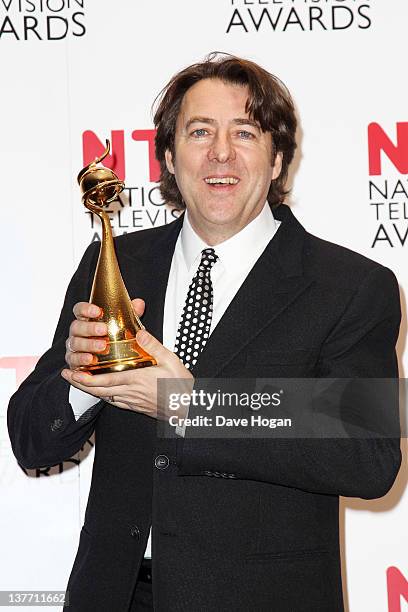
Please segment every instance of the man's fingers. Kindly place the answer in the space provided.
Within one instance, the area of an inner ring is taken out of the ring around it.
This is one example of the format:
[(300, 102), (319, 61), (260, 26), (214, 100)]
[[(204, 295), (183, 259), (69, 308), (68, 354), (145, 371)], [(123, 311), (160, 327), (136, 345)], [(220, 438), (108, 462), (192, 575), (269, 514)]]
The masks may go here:
[(79, 366), (89, 366), (97, 362), (97, 356), (89, 353), (70, 353), (66, 355), (66, 360), (71, 370), (75, 370)]
[[(89, 393), (95, 396), (96, 397), (100, 397), (97, 389), (93, 390), (92, 388), (92, 390), (77, 382), (73, 380), (73, 377), (75, 373), (70, 370), (64, 368), (61, 372), (61, 376), (68, 382), (72, 385), (81, 390)], [(92, 376), (88, 374), (87, 376), (92, 379)]]
[(103, 353), (108, 345), (107, 340), (102, 338), (97, 339), (93, 338), (84, 338), (76, 336), (70, 336), (66, 342), (66, 349), (72, 353)]
[(131, 384), (133, 375), (131, 370), (118, 373), (113, 373), (99, 374), (96, 376), (89, 376), (89, 374), (82, 372), (72, 372), (72, 381), (90, 388), (97, 388), (99, 396), (114, 395), (114, 391), (121, 391), (123, 394), (123, 386)]
[(102, 310), (99, 306), (86, 302), (79, 302), (74, 305), (73, 310), (74, 315), (77, 319), (82, 320), (91, 318), (99, 318), (102, 314)]
[(95, 336), (106, 336), (108, 332), (108, 329), (106, 324), (102, 322), (85, 321), (79, 320), (75, 320), (71, 323), (70, 330), (70, 337), (74, 337), (77, 336), (87, 338)]
[[(73, 310), (74, 316), (79, 320), (92, 319), (96, 319), (101, 317), (103, 313), (102, 309), (98, 306), (91, 303), (85, 302), (79, 302), (74, 305)], [(145, 303), (143, 299), (139, 298), (132, 299), (132, 304), (135, 312), (138, 316), (142, 316), (144, 312), (145, 308)]]
[(139, 298), (136, 298), (132, 300), (132, 305), (137, 316), (141, 317), (144, 313), (145, 307), (145, 303), (143, 299)]

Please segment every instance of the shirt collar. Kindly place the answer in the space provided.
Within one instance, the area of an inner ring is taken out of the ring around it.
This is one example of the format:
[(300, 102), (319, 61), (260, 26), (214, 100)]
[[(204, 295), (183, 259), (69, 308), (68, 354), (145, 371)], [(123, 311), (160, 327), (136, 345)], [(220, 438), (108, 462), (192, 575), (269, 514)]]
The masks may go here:
[[(251, 253), (259, 241), (265, 240), (265, 236), (272, 237), (277, 230), (278, 226), (271, 209), (267, 201), (262, 210), (257, 217), (236, 234), (223, 242), (213, 247), (225, 269), (235, 270), (240, 261), (242, 261), (242, 253)], [(201, 251), (206, 248), (211, 248), (196, 233), (192, 227), (189, 220), (188, 211), (186, 210), (184, 217), (181, 233), (181, 243), (184, 260), (188, 270), (198, 262), (201, 257)]]

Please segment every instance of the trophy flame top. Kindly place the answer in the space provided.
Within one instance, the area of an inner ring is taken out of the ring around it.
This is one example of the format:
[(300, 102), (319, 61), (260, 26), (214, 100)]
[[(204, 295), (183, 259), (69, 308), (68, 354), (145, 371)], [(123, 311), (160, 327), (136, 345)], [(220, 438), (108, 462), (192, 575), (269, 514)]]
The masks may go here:
[(125, 185), (112, 170), (100, 164), (110, 152), (110, 142), (107, 138), (106, 143), (106, 148), (103, 154), (81, 170), (77, 178), (82, 195), (82, 201), (86, 207), (96, 212), (108, 206), (109, 203), (116, 199), (118, 195), (123, 189)]

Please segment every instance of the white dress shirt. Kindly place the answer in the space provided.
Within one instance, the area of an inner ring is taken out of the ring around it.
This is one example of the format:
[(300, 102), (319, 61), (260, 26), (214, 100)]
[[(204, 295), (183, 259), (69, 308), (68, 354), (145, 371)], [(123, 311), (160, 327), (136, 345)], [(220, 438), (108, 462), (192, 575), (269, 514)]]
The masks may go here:
[[(275, 220), (267, 202), (259, 215), (235, 235), (214, 247), (218, 259), (211, 270), (211, 278), (213, 286), (213, 311), (210, 331), (210, 335), (216, 326), (252, 268), (278, 229), (280, 221)], [(201, 260), (201, 251), (209, 246), (196, 234), (191, 225), (186, 211), (182, 227), (175, 246), (165, 297), (163, 327), (163, 345), (173, 352), (178, 327), (189, 286)], [(76, 420), (99, 400), (92, 396), (71, 386), (69, 400)], [(151, 533), (149, 538), (144, 557), (151, 558)]]

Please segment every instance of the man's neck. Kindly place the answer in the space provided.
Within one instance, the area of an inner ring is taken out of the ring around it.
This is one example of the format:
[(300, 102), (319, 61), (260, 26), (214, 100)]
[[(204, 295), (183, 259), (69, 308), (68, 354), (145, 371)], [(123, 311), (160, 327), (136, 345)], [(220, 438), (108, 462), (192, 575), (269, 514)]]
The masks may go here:
[(238, 220), (233, 225), (229, 224), (222, 225), (218, 224), (213, 224), (206, 221), (199, 223), (194, 219), (187, 209), (186, 213), (190, 224), (195, 233), (209, 246), (215, 246), (227, 240), (238, 233), (258, 216), (262, 212), (263, 208), (254, 212), (252, 216), (243, 223)]

